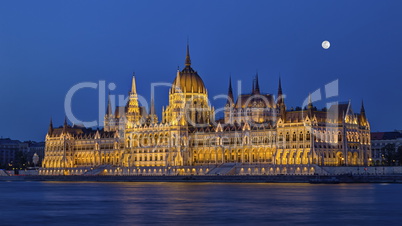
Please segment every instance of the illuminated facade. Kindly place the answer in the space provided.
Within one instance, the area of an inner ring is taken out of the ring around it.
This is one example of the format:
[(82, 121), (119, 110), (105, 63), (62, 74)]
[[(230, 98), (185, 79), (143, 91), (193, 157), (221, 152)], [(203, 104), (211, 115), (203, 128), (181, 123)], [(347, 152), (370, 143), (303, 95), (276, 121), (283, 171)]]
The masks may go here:
[(114, 114), (109, 100), (106, 113), (104, 129), (95, 131), (78, 127), (71, 127), (65, 122), (64, 127), (54, 128), (51, 123), (46, 138), (45, 157), (41, 174), (97, 174), (101, 172), (131, 174), (280, 174), (286, 173), (295, 174), (313, 173), (316, 166), (340, 166), (367, 165), (371, 157), (370, 144), (370, 128), (363, 105), (359, 114), (353, 112), (350, 102), (333, 105), (327, 110), (317, 110), (310, 100), (306, 108), (297, 110), (287, 110), (283, 96), (280, 79), (276, 100), (272, 94), (261, 94), (258, 76), (254, 80), (251, 94), (241, 94), (235, 100), (230, 80), (223, 120), (215, 120), (215, 111), (208, 101), (208, 92), (200, 76), (192, 69), (188, 46), (184, 70), (178, 70), (169, 93), (169, 105), (162, 110), (162, 119), (158, 120), (152, 99), (149, 113), (139, 105), (137, 93), (135, 75), (132, 79), (132, 85), (127, 105), (116, 107)]

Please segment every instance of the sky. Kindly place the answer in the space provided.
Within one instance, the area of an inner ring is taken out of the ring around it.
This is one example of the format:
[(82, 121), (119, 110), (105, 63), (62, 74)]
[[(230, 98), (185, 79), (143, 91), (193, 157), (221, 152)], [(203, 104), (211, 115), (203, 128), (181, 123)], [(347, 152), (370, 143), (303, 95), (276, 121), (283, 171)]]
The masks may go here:
[[(67, 93), (73, 86), (87, 82), (97, 84), (115, 84), (116, 88), (109, 92), (113, 95), (127, 95), (131, 85), (132, 72), (136, 74), (138, 93), (148, 101), (151, 94), (151, 84), (156, 82), (171, 83), (175, 78), (177, 67), (183, 68), (184, 64), (187, 40), (189, 40), (192, 67), (197, 70), (207, 88), (211, 104), (217, 108), (222, 107), (223, 99), (213, 100), (218, 95), (227, 93), (229, 76), (231, 76), (236, 97), (238, 88), (237, 83), (241, 81), (241, 93), (250, 92), (253, 78), (258, 71), (261, 92), (276, 94), (280, 75), (288, 108), (302, 105), (308, 94), (320, 89), (322, 100), (313, 103), (319, 107), (325, 107), (327, 103), (338, 101), (351, 101), (354, 111), (359, 112), (363, 100), (372, 131), (391, 131), (402, 128), (402, 94), (400, 86), (402, 82), (402, 1), (348, 1), (344, 0), (328, 1), (237, 1), (231, 0), (209, 1), (80, 1), (76, 0), (68, 1), (21, 1), (0, 1), (0, 136), (23, 140), (44, 140), (51, 117), (55, 126), (62, 125), (65, 115), (64, 103)], [(77, 118), (83, 121), (98, 120), (99, 89), (85, 88), (77, 91), (72, 98), (72, 111)], [(160, 117), (162, 106), (168, 105), (168, 87), (160, 88), (156, 89), (155, 101), (156, 109)], [(326, 98), (325, 85), (337, 80), (338, 95)], [(321, 43), (327, 39), (331, 44), (330, 49), (323, 49)]]

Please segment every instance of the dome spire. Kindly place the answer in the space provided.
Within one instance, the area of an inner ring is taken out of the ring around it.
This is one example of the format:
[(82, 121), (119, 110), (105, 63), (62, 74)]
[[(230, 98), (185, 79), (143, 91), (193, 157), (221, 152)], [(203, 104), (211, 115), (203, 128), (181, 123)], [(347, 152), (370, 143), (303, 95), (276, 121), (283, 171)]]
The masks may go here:
[(185, 64), (187, 66), (191, 66), (190, 52), (189, 49), (189, 42), (187, 39), (186, 57)]

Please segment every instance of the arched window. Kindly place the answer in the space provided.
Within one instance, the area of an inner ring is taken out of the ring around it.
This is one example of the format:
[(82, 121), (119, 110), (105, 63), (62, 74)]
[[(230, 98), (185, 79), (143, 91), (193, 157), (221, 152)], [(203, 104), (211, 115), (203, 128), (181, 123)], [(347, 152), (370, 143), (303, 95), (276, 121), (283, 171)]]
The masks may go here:
[(299, 141), (303, 141), (303, 137), (304, 139), (303, 135), (303, 134), (304, 133), (300, 132), (299, 139)]
[(307, 141), (310, 141), (310, 133), (311, 132), (307, 131), (306, 138)]
[(290, 140), (290, 136), (288, 132), (286, 134), (286, 141), (289, 141)]
[(292, 138), (293, 141), (296, 141), (296, 133), (294, 131)]

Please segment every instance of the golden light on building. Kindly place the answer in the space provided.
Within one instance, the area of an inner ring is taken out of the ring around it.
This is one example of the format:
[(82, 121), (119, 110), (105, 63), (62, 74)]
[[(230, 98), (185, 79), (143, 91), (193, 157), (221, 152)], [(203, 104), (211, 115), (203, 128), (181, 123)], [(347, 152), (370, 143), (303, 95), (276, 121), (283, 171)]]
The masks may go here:
[(132, 83), (127, 106), (118, 106), (113, 110), (109, 101), (106, 111), (104, 130), (94, 130), (68, 125), (66, 121), (62, 128), (54, 128), (51, 121), (46, 138), (45, 156), (40, 174), (67, 174), (100, 173), (109, 174), (114, 172), (122, 175), (131, 174), (220, 174), (281, 174), (285, 173), (302, 174), (310, 174), (314, 172), (314, 166), (366, 165), (371, 161), (370, 140), (370, 128), (363, 105), (359, 114), (353, 113), (350, 102), (333, 105), (328, 110), (317, 110), (310, 101), (306, 109), (287, 110), (280, 80), (276, 97), (272, 94), (265, 94), (261, 92), (257, 74), (254, 80), (251, 93), (241, 94), (234, 98), (231, 81), (229, 79), (228, 98), (224, 110), (224, 120), (215, 121), (215, 111), (208, 101), (208, 92), (200, 75), (191, 66), (190, 55), (188, 45), (185, 66), (182, 70), (178, 70), (169, 91), (169, 103), (162, 111), (162, 118), (158, 120), (153, 99), (148, 113), (138, 103), (136, 76), (131, 77)]

